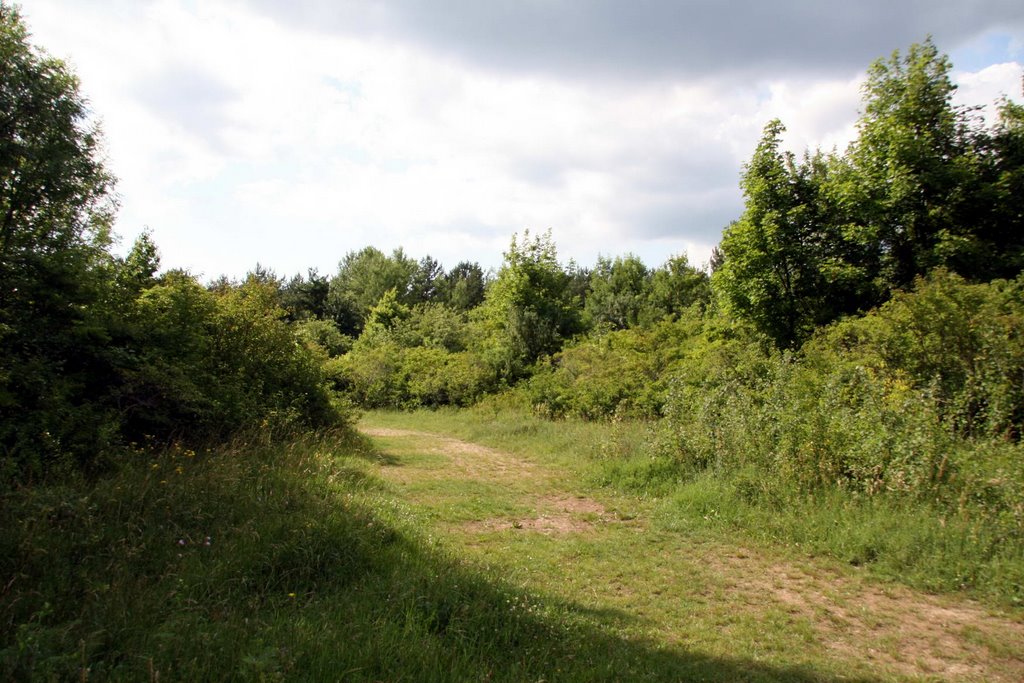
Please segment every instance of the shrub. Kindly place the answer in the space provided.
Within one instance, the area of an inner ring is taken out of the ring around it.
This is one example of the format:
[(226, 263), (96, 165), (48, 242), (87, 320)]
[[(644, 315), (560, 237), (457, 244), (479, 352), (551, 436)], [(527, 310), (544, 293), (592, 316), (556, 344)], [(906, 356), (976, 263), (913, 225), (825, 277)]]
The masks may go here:
[(172, 272), (142, 294), (132, 320), (135, 335), (120, 351), (121, 383), (114, 395), (124, 415), (124, 429), (128, 438), (159, 437), (174, 439), (220, 438), (240, 429), (261, 426), (319, 426), (336, 422), (342, 417), (333, 403), (321, 361), (309, 347), (299, 343), (292, 329), (283, 320), (283, 311), (276, 306), (272, 288), (253, 282), (215, 294), (206, 290), (187, 275)]
[(650, 419), (660, 416), (668, 392), (669, 378), (681, 360), (687, 356), (693, 341), (700, 333), (702, 325), (698, 314), (693, 311), (679, 321), (663, 321), (648, 328), (637, 328), (596, 334), (573, 344), (538, 366), (535, 373), (523, 389), (535, 411), (549, 417), (573, 416), (593, 420), (610, 418), (614, 416)]
[(917, 281), (914, 291), (897, 295), (872, 315), (838, 324), (822, 332), (806, 348), (809, 361), (820, 366), (843, 362), (863, 365), (882, 375), (910, 382), (914, 388), (932, 390), (943, 419), (964, 436), (1007, 437), (1018, 441), (1024, 424), (1024, 274), (1013, 281), (997, 280), (987, 284), (969, 284), (956, 275), (941, 270)]
[(857, 495), (910, 497), (988, 519), (1015, 534), (1024, 533), (1024, 518), (1019, 503), (1024, 481), (1024, 447), (1019, 444), (1022, 323), (1018, 281), (973, 285), (940, 271), (864, 318), (842, 322), (818, 333), (799, 354), (763, 353), (752, 339), (726, 338), (693, 346), (694, 352), (679, 364), (666, 404), (661, 446), (673, 449), (683, 471), (692, 474), (709, 469), (746, 479), (758, 478), (758, 488), (807, 492), (838, 486)]
[(495, 387), (493, 374), (477, 355), (471, 352), (452, 353), (441, 348), (421, 347), (404, 348), (393, 342), (385, 342), (375, 346), (359, 346), (343, 358), (344, 375), (347, 388), (356, 403), (367, 408), (398, 408), (433, 407), (445, 405), (467, 406)]

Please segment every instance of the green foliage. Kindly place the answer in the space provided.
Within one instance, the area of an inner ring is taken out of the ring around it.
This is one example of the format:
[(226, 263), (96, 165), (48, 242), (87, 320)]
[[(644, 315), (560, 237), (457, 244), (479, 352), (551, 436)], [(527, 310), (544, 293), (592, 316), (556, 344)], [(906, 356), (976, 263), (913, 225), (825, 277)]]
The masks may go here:
[(864, 110), (858, 125), (858, 137), (845, 156), (804, 155), (802, 162), (779, 150), (783, 125), (777, 121), (770, 122), (742, 178), (746, 204), (743, 216), (725, 231), (716, 267), (715, 289), (729, 312), (753, 324), (782, 348), (796, 348), (819, 327), (845, 315), (858, 314), (887, 300), (894, 292), (910, 288), (915, 278), (942, 266), (972, 280), (1015, 277), (1024, 263), (1024, 214), (1021, 210), (1022, 129), (1020, 107), (1004, 101), (997, 126), (984, 129), (973, 115), (974, 108), (954, 107), (950, 62), (929, 40), (871, 65), (864, 89)]
[(418, 262), (417, 267), (410, 280), (407, 301), (411, 303), (421, 303), (437, 299), (441, 296), (445, 281), (445, 274), (441, 264), (428, 255), (424, 257)]
[(888, 60), (876, 60), (868, 70), (868, 79), (864, 86), (865, 110), (858, 125), (859, 135), (849, 154), (854, 167), (860, 228), (878, 244), (877, 258), (880, 277), (891, 290), (909, 286), (915, 277), (941, 265), (952, 265), (963, 261), (966, 251), (971, 251), (976, 207), (970, 204), (977, 176), (967, 134), (968, 122), (965, 110), (957, 110), (951, 102), (955, 87), (950, 80), (951, 62), (929, 41), (911, 46), (904, 56), (895, 51)]
[(937, 504), (949, 510), (971, 510), (971, 514), (1003, 526), (1010, 536), (1024, 533), (1024, 520), (1017, 511), (1024, 472), (1006, 464), (1019, 461), (1024, 347), (1020, 347), (1024, 323), (1020, 281), (973, 285), (940, 271), (865, 318), (846, 321), (819, 333), (799, 356), (759, 353), (752, 344), (726, 340), (692, 355), (680, 366), (666, 408), (664, 447), (674, 453), (682, 472), (753, 473), (763, 490), (811, 492), (836, 488), (870, 496), (882, 495)]
[(356, 336), (361, 332), (371, 308), (377, 304), (388, 290), (395, 290), (398, 301), (404, 304), (409, 303), (413, 280), (419, 270), (419, 265), (397, 248), (390, 257), (374, 247), (367, 247), (358, 252), (349, 252), (340, 263), (338, 273), (331, 280), (325, 306), (327, 312), (335, 321), (344, 334)]
[(365, 407), (413, 408), (423, 406), (468, 405), (494, 387), (494, 374), (476, 353), (468, 350), (472, 333), (465, 314), (440, 303), (427, 303), (409, 307), (399, 303), (395, 290), (389, 290), (372, 309), (363, 332), (337, 366), (337, 380), (355, 403)]
[(660, 268), (654, 270), (652, 274), (647, 317), (649, 322), (671, 316), (676, 317), (684, 315), (695, 305), (703, 309), (710, 303), (711, 297), (710, 279), (706, 271), (692, 266), (684, 253), (669, 258)]
[(327, 277), (319, 275), (316, 269), (309, 269), (307, 277), (297, 274), (281, 287), (279, 293), (280, 304), (287, 312), (289, 320), (298, 321), (316, 319), (323, 319), (326, 315), (326, 307), (329, 290), (329, 281)]
[(124, 420), (124, 431), (131, 438), (179, 438), (187, 441), (224, 437), (237, 430), (262, 425), (280, 427), (327, 425), (339, 417), (332, 404), (323, 368), (308, 346), (301, 345), (283, 319), (284, 311), (276, 306), (276, 288), (255, 281), (218, 293), (207, 291), (186, 274), (171, 272), (142, 293), (132, 319), (133, 337), (115, 352), (122, 381), (113, 394)]
[(795, 347), (809, 336), (816, 327), (874, 301), (863, 269), (857, 264), (857, 248), (835, 224), (827, 188), (838, 162), (818, 155), (798, 163), (793, 154), (779, 150), (784, 127), (778, 120), (769, 123), (750, 163), (746, 167), (741, 184), (747, 203), (742, 217), (724, 231), (720, 249), (723, 260), (713, 279), (727, 312), (752, 323), (781, 348)]
[(683, 315), (694, 303), (705, 307), (710, 299), (709, 277), (705, 272), (690, 265), (685, 255), (671, 257), (659, 268), (650, 271), (636, 255), (612, 258), (599, 257), (597, 265), (589, 274), (589, 290), (586, 294), (584, 310), (593, 325), (614, 329), (626, 329), (641, 325), (650, 325), (665, 318)]
[(294, 324), (294, 331), (298, 338), (321, 349), (330, 357), (342, 356), (352, 348), (353, 340), (340, 332), (332, 319), (308, 319)]
[(6, 122), (0, 132), (0, 326), (5, 351), (0, 362), (0, 485), (28, 481), (76, 469), (97, 471), (121, 456), (126, 441), (181, 439), (187, 442), (223, 437), (235, 431), (262, 425), (278, 427), (319, 426), (341, 420), (318, 357), (297, 341), (277, 305), (280, 283), (273, 273), (258, 267), (241, 286), (222, 285), (208, 291), (187, 274), (172, 272), (157, 278), (158, 252), (148, 235), (141, 236), (124, 259), (109, 254), (108, 226), (113, 214), (112, 181), (101, 165), (98, 138), (75, 80), (62, 63), (32, 49), (17, 11), (0, 2), (0, 117)]
[(378, 340), (372, 344), (357, 344), (353, 350), (342, 359), (343, 382), (353, 400), (359, 405), (370, 408), (390, 407), (397, 408), (434, 407), (446, 405), (464, 406), (475, 402), (486, 392), (494, 389), (494, 375), (477, 354), (467, 351), (453, 352), (437, 346), (403, 346), (396, 342)]
[(408, 319), (411, 313), (409, 307), (399, 302), (396, 289), (392, 288), (385, 292), (375, 306), (370, 309), (364, 330), (365, 335), (373, 336), (388, 333), (392, 331), (403, 322)]
[(645, 310), (650, 292), (650, 273), (639, 257), (631, 254), (624, 257), (617, 257), (613, 260), (606, 257), (599, 257), (597, 264), (590, 274), (590, 289), (585, 306), (585, 310), (595, 324), (621, 330), (638, 324)]
[(393, 336), (406, 348), (422, 346), (456, 352), (467, 350), (471, 345), (473, 334), (472, 326), (468, 323), (466, 314), (444, 304), (430, 303), (413, 308), (407, 320), (393, 330)]
[(690, 353), (693, 340), (701, 334), (702, 325), (696, 312), (678, 321), (663, 321), (649, 327), (617, 331), (586, 338), (565, 348), (537, 370), (521, 389), (537, 413), (554, 418), (570, 416), (591, 420), (628, 417), (650, 419), (659, 417), (667, 395), (672, 373), (680, 361)]
[(514, 235), (495, 281), (488, 287), (484, 303), (474, 312), (485, 336), (481, 341), (483, 355), (501, 378), (511, 382), (523, 376), (530, 365), (543, 355), (555, 353), (566, 340), (582, 330), (578, 305), (566, 291), (570, 277), (557, 261), (557, 254), (549, 232), (531, 239), (527, 230), (521, 246)]
[(115, 265), (106, 250), (114, 203), (110, 191), (112, 180), (100, 160), (99, 133), (89, 121), (89, 113), (74, 76), (63, 63), (33, 48), (17, 9), (0, 2), (0, 118), (5, 122), (0, 129), (0, 337), (4, 350), (0, 357), (0, 470), (52, 467), (67, 458), (72, 464), (89, 460), (92, 450), (112, 441), (116, 425), (104, 409), (90, 401), (94, 386), (104, 383), (107, 370), (99, 357), (108, 339), (102, 306), (111, 293), (107, 275)]
[(484, 299), (486, 283), (486, 277), (479, 265), (466, 261), (462, 261), (446, 274), (440, 287), (442, 300), (454, 309), (462, 311), (468, 311), (480, 305)]
[(932, 396), (943, 420), (963, 436), (1020, 439), (1024, 424), (1024, 275), (1011, 282), (999, 280), (986, 284), (970, 284), (954, 274), (941, 270), (917, 282), (913, 293), (900, 293), (870, 316), (841, 323), (821, 333), (806, 350), (809, 363), (834, 364), (840, 358), (895, 381), (901, 381)]
[(971, 198), (977, 210), (971, 217), (976, 228), (970, 250), (963, 254), (971, 259), (964, 267), (955, 262), (950, 266), (957, 271), (980, 278), (1012, 278), (1024, 269), (1024, 163), (1024, 105), (1004, 99), (999, 106), (999, 120), (992, 131), (975, 132), (976, 163), (980, 166), (984, 179)]

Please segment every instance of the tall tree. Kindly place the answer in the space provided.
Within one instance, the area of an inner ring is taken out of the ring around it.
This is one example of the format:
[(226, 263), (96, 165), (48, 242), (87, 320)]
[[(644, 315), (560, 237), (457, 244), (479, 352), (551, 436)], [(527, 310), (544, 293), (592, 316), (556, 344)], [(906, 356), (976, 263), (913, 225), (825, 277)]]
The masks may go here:
[(405, 304), (409, 302), (413, 280), (418, 268), (417, 262), (407, 256), (401, 248), (394, 250), (389, 257), (375, 247), (369, 246), (361, 250), (349, 252), (340, 263), (338, 273), (331, 281), (326, 305), (328, 314), (333, 318), (343, 333), (353, 336), (358, 336), (372, 307), (376, 305), (388, 290), (395, 289), (398, 302)]
[(97, 358), (106, 334), (95, 307), (104, 299), (108, 281), (103, 277), (113, 265), (107, 249), (115, 203), (111, 192), (113, 180), (102, 164), (98, 130), (92, 122), (76, 77), (62, 63), (30, 45), (27, 30), (17, 9), (0, 1), (0, 338), (4, 351), (0, 356), (0, 451), (18, 458), (46, 459), (74, 449), (71, 442), (93, 442), (104, 422), (84, 403), (97, 372)]
[(975, 138), (983, 180), (982, 187), (973, 194), (976, 209), (975, 230), (973, 249), (960, 256), (966, 263), (953, 263), (953, 269), (963, 275), (980, 279), (1013, 278), (1024, 268), (1024, 106), (1004, 98), (999, 107), (997, 124), (990, 130), (983, 131)]
[(1024, 264), (1024, 222), (1022, 218), (1022, 149), (1024, 138), (1021, 109), (1009, 102), (1002, 104), (1000, 123), (992, 130), (982, 126), (974, 108), (954, 106), (949, 60), (929, 40), (871, 65), (864, 88), (864, 110), (858, 124), (859, 136), (844, 156), (805, 155), (801, 162), (779, 149), (782, 123), (771, 122), (742, 178), (746, 206), (742, 217), (724, 231), (714, 276), (715, 288), (729, 308), (785, 347), (799, 344), (812, 329), (840, 317), (876, 306), (936, 267), (945, 267), (973, 280), (1014, 276)]
[(622, 257), (611, 258), (599, 257), (596, 265), (590, 274), (590, 288), (584, 308), (595, 324), (607, 326), (613, 329), (623, 329), (637, 325), (641, 318), (648, 301), (651, 285), (651, 273), (641, 259), (632, 253)]
[(969, 110), (953, 106), (952, 99), (956, 87), (950, 79), (951, 63), (930, 40), (910, 47), (903, 56), (897, 50), (887, 59), (876, 60), (870, 67), (863, 87), (865, 106), (858, 125), (858, 138), (849, 152), (857, 188), (848, 188), (847, 197), (858, 203), (860, 227), (865, 238), (875, 242), (878, 275), (888, 289), (906, 288), (915, 277), (941, 265), (953, 265), (971, 246), (975, 218), (971, 198), (976, 172), (970, 143)]
[(820, 280), (815, 248), (819, 241), (814, 234), (818, 227), (814, 220), (814, 175), (822, 166), (810, 160), (803, 166), (798, 166), (793, 155), (780, 150), (781, 136), (785, 129), (780, 121), (774, 120), (768, 124), (751, 160), (746, 166), (741, 183), (746, 201), (746, 208), (741, 218), (726, 229), (720, 247), (724, 260), (714, 274), (716, 286), (729, 310), (753, 323), (782, 347), (794, 345), (813, 329), (818, 317), (813, 310), (818, 299)]
[(509, 380), (518, 379), (541, 355), (555, 353), (568, 338), (581, 331), (578, 302), (573, 300), (567, 289), (569, 276), (558, 262), (556, 249), (551, 239), (550, 231), (532, 238), (526, 230), (521, 241), (514, 235), (495, 281), (487, 289), (485, 301), (476, 311), (476, 317), (485, 329), (484, 349), (499, 375)]
[(652, 273), (647, 317), (653, 322), (666, 316), (676, 316), (694, 304), (707, 305), (711, 296), (710, 279), (705, 271), (690, 264), (685, 253), (669, 258), (663, 265)]
[(484, 299), (486, 280), (485, 275), (479, 264), (467, 261), (463, 261), (458, 264), (445, 275), (441, 288), (443, 301), (456, 310), (468, 311), (480, 305)]
[(288, 318), (293, 321), (324, 318), (326, 311), (326, 303), (329, 290), (329, 279), (325, 276), (320, 275), (315, 267), (307, 271), (307, 277), (297, 274), (281, 287), (279, 294), (281, 304), (288, 313)]
[(415, 304), (433, 301), (440, 296), (444, 281), (444, 269), (437, 260), (428, 255), (420, 259), (410, 281), (406, 304)]

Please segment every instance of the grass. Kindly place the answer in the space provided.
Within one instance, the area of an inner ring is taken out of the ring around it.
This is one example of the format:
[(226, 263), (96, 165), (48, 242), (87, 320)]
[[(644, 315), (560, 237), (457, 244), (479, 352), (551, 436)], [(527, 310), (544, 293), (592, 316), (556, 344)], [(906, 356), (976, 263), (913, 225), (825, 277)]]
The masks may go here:
[[(576, 602), (604, 618), (594, 626), (626, 639), (660, 643), (662, 647), (721, 657), (738, 654), (771, 667), (796, 667), (819, 678), (910, 679), (929, 676), (962, 680), (1017, 680), (1024, 672), (1024, 646), (997, 647), (1024, 634), (1021, 611), (998, 599), (988, 601), (989, 608), (1010, 610), (994, 618), (985, 607), (962, 601), (963, 589), (945, 598), (909, 591), (904, 585), (921, 585), (925, 579), (888, 569), (882, 560), (917, 532), (913, 518), (901, 525), (896, 509), (872, 510), (872, 505), (850, 499), (812, 500), (791, 509), (780, 499), (754, 494), (742, 482), (706, 477), (671, 483), (647, 470), (667, 468), (645, 445), (651, 435), (645, 425), (551, 422), (487, 406), (476, 410), (367, 414), (363, 423), (383, 449), (404, 463), (399, 473), (383, 467), (382, 475), (464, 555), (500, 565), (506, 576), (530, 591)], [(452, 486), (453, 481), (466, 482), (456, 456), (448, 462), (452, 480), (436, 480), (436, 463), (419, 475), (414, 471), (417, 453), (438, 451), (440, 441), (422, 433), (452, 434), (515, 454), (532, 468), (530, 477), (519, 476), (483, 493), (471, 486)], [(595, 518), (571, 509), (574, 524), (530, 524), (558, 516), (544, 501), (567, 489), (599, 503), (604, 511)], [(877, 531), (881, 538), (872, 547), (865, 542)]]
[[(773, 531), (760, 546), (742, 519), (707, 521), (716, 493), (609, 481), (613, 465), (644, 460), (645, 426), (550, 423), (492, 409), (459, 412), (367, 414), (361, 426), (383, 435), (368, 439), (346, 432), (305, 435), (283, 443), (254, 438), (199, 454), (177, 449), (138, 452), (118, 471), (100, 480), (56, 483), (5, 493), (0, 503), (0, 680), (237, 680), (538, 681), (652, 680), (765, 681), (882, 680), (927, 677), (944, 666), (968, 680), (1015, 680), (1024, 670), (1023, 627), (1011, 620), (990, 617), (975, 607), (909, 594), (899, 587), (875, 588), (862, 567), (806, 559), (806, 554), (772, 546)], [(941, 611), (956, 639), (908, 627), (904, 612), (931, 624)], [(453, 435), (502, 450), (493, 451), (450, 439), (388, 430), (410, 429)]]
[(1018, 610), (1024, 605), (1024, 542), (990, 526), (987, 518), (968, 509), (959, 515), (921, 501), (859, 496), (836, 490), (809, 495), (792, 494), (768, 500), (751, 499), (744, 478), (717, 477), (707, 474), (677, 486), (663, 501), (659, 516), (666, 528), (679, 531), (702, 530), (721, 537), (740, 536), (764, 546), (789, 547), (792, 553), (824, 556), (866, 571), (875, 577), (931, 592), (968, 595), (995, 608)]
[(663, 649), (658, 643), (623, 637), (604, 626), (621, 615), (598, 614), (573, 599), (537, 593), (510, 579), (501, 564), (460, 557), (432, 536), (430, 520), (395, 496), (375, 472), (394, 459), (353, 435), (323, 434), (278, 444), (250, 441), (199, 454), (178, 450), (138, 453), (116, 473), (101, 480), (68, 482), (9, 492), (0, 499), (0, 573), (0, 679), (9, 680), (386, 680), (390, 681), (699, 679), (710, 680), (811, 680), (817, 677), (797, 667), (770, 667), (748, 659)]
[(486, 405), (472, 410), (373, 414), (374, 423), (419, 426), (555, 463), (574, 481), (586, 483), (591, 491), (615, 492), (624, 507), (638, 507), (663, 529), (730, 542), (738, 540), (789, 552), (793, 556), (812, 554), (840, 561), (876, 577), (926, 591), (967, 595), (997, 609), (1024, 609), (1024, 541), (1020, 517), (993, 519), (982, 506), (962, 506), (957, 510), (920, 500), (861, 495), (836, 489), (811, 495), (774, 486), (755, 472), (705, 472), (697, 475), (684, 471), (671, 455), (660, 452), (654, 425), (639, 422), (593, 423), (569, 420), (552, 422), (525, 413)]

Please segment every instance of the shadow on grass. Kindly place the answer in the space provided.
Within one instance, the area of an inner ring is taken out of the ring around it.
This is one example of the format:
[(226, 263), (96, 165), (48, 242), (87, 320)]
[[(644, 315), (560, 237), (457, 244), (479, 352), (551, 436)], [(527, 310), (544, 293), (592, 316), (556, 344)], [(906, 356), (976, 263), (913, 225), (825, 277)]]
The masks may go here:
[[(213, 457), (200, 466), (181, 465), (174, 453), (130, 467), (103, 481), (20, 491), (0, 499), (0, 679), (326, 680), (449, 681), (600, 680), (830, 681), (830, 673), (806, 668), (767, 665), (739, 655), (725, 658), (623, 638), (608, 631), (632, 617), (616, 610), (596, 610), (511, 587), (502, 577), (465, 562), (420, 535), (396, 505), (362, 482), (335, 476), (345, 461), (312, 442), (296, 447), (263, 446), (238, 457)], [(354, 440), (349, 450), (353, 457), (377, 457)]]
[(392, 467), (402, 466), (401, 459), (379, 448), (371, 438), (357, 431), (353, 431), (353, 433), (347, 437), (347, 442), (351, 450), (351, 454), (356, 455), (375, 464), (381, 464)]
[[(624, 681), (816, 681), (839, 680), (823, 671), (796, 666), (770, 666), (745, 657), (721, 658), (679, 648), (669, 649), (652, 642), (620, 638), (607, 630), (636, 620), (634, 616), (615, 609), (595, 609), (516, 589), (503, 581), (399, 531), (371, 515), (363, 518), (367, 528), (377, 528), (378, 541), (356, 544), (373, 555), (353, 559), (365, 569), (358, 580), (342, 585), (334, 579), (352, 567), (322, 567), (315, 580), (302, 585), (299, 597), (271, 610), (283, 609), (283, 619), (276, 619), (269, 628), (250, 636), (257, 649), (271, 647), (270, 666), (258, 672), (330, 680), (445, 681), (460, 680), (517, 681), (535, 680)], [(240, 657), (244, 666), (251, 668), (256, 649)]]

